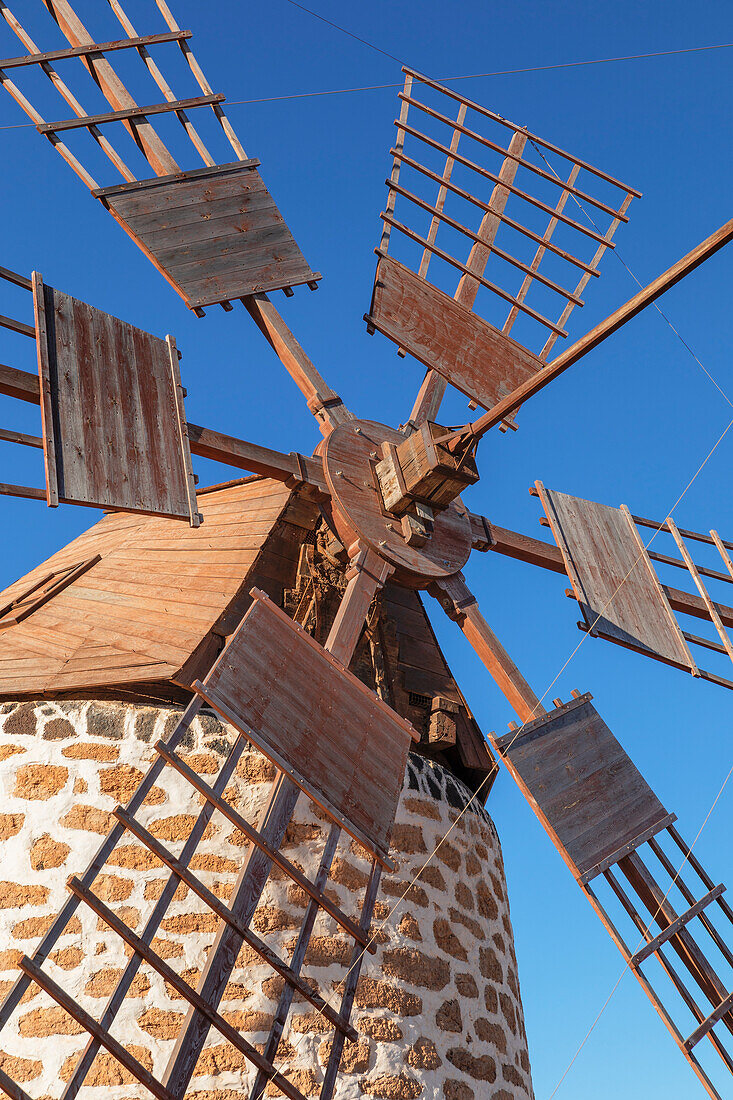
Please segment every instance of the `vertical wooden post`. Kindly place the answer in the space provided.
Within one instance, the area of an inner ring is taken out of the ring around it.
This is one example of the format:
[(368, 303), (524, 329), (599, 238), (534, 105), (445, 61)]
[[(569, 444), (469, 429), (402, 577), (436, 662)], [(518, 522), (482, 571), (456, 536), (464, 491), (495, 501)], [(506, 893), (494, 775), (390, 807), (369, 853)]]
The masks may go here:
[(546, 713), (544, 707), (480, 612), (475, 596), (469, 590), (461, 573), (435, 582), (428, 590), (438, 601), (451, 619), (456, 622), (522, 721), (527, 722)]
[[(351, 564), (347, 588), (325, 647), (344, 665), (348, 666), (359, 638), (366, 614), (375, 593), (393, 569), (372, 551), (356, 543), (351, 549)], [(162, 1082), (174, 1096), (182, 1100), (211, 1025), (195, 1008), (191, 1006), (169, 1059)], [(211, 948), (197, 988), (198, 993), (211, 1005), (218, 1005), (235, 964), (243, 939), (230, 925), (223, 925)], [(231, 912), (243, 924), (249, 925), (270, 872), (271, 860), (260, 848), (252, 846), (237, 879), (230, 903)], [(300, 791), (282, 772), (273, 785), (268, 803), (257, 828), (270, 848), (279, 848), (295, 807)]]

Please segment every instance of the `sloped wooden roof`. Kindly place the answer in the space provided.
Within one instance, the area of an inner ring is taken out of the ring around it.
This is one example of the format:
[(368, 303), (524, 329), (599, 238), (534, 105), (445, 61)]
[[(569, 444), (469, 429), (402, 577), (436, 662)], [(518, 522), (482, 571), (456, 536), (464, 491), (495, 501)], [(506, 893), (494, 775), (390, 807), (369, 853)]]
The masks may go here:
[(165, 681), (187, 682), (185, 668), (245, 584), (265, 540), (290, 501), (293, 492), (281, 483), (256, 477), (198, 495), (204, 524), (194, 530), (175, 520), (118, 513), (107, 515), (89, 530), (0, 594), (2, 608), (49, 574), (99, 555), (102, 559), (18, 624), (0, 628), (0, 698)]

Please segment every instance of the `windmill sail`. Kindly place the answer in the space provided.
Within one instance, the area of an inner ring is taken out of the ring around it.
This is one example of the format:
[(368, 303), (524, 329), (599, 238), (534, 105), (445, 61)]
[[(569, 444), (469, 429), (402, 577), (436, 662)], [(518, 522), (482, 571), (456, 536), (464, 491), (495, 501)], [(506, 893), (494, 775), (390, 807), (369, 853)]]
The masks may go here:
[(627, 208), (639, 192), (456, 92), (406, 67), (390, 177), (372, 301), (366, 321), (477, 403), (489, 409), (542, 368), (557, 340), (567, 335), (565, 325), (598, 267), (619, 225), (628, 221)]
[[(103, 42), (94, 38), (68, 0), (44, 3), (58, 28), (49, 20), (48, 39), (39, 46), (3, 3), (0, 14), (30, 53), (0, 60), (0, 83), (157, 267), (191, 309), (202, 315), (204, 305), (219, 303), (231, 309), (229, 299), (306, 284), (315, 289), (320, 276), (306, 262), (258, 172), (259, 161), (248, 158), (223, 109), (224, 95), (213, 92), (189, 45), (192, 32), (180, 29), (164, 0), (158, 3), (164, 30), (140, 36), (117, 0), (110, 6), (126, 36), (120, 39), (118, 25), (108, 18)], [(66, 144), (66, 134), (84, 130), (116, 168), (114, 180), (102, 187), (93, 175), (98, 158), (88, 149), (88, 168)], [(158, 100), (140, 106), (115, 69), (118, 52), (140, 56), (140, 75), (151, 84), (150, 94)], [(72, 117), (48, 122), (33, 104), (45, 76), (74, 113)], [(70, 68), (86, 70), (85, 94), (98, 100), (100, 93), (113, 109), (94, 113), (84, 108), (61, 74)], [(192, 95), (181, 99), (173, 90), (165, 71), (176, 71), (168, 51), (179, 48), (189, 70)], [(188, 113), (204, 110), (213, 114), (202, 137)], [(169, 128), (169, 117), (180, 123), (185, 141)], [(59, 30), (69, 46), (52, 49), (59, 40)], [(101, 30), (102, 12), (98, 4), (94, 13)], [(221, 152), (212, 154), (208, 144), (221, 146)], [(197, 160), (190, 165), (192, 148)]]
[[(733, 911), (722, 896), (726, 887), (715, 884), (674, 828), (675, 815), (668, 813), (592, 705), (589, 693), (575, 698), (502, 737), (490, 737), (538, 817), (709, 1095), (719, 1100), (721, 1096), (699, 1059), (698, 1043), (707, 1038), (731, 1072), (733, 1061), (730, 1037), (720, 1033), (724, 1029), (733, 1035), (733, 953), (729, 948)], [(678, 962), (687, 970), (687, 979), (679, 975)], [(692, 872), (698, 897), (688, 883)], [(677, 912), (677, 897), (686, 908)], [(697, 991), (687, 988), (690, 977)]]
[[(733, 681), (715, 672), (699, 668), (689, 645), (733, 659), (733, 644), (725, 627), (733, 625), (733, 610), (717, 598), (717, 591), (709, 588), (711, 579), (720, 593), (733, 582), (732, 543), (724, 541), (713, 529), (708, 535), (678, 528), (671, 516), (659, 523), (630, 513), (626, 505), (616, 508), (549, 490), (539, 480), (534, 491), (540, 498), (573, 588), (568, 594), (577, 599), (585, 621), (578, 624), (583, 630), (732, 689)], [(675, 615), (678, 610), (705, 620), (715, 629), (705, 636), (685, 630)], [(694, 563), (689, 547), (690, 541), (706, 548), (712, 564), (723, 563), (724, 570)], [(687, 592), (662, 581), (672, 580), (678, 570), (686, 571), (698, 593)], [(673, 556), (650, 547), (662, 545), (658, 537), (672, 539)]]

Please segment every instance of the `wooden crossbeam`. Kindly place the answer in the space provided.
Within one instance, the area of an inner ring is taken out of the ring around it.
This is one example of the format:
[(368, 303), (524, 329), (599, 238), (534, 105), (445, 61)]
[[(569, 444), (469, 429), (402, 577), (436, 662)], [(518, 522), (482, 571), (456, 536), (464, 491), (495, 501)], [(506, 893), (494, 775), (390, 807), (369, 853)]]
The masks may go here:
[(159, 1100), (175, 1100), (174, 1095), (164, 1086), (107, 1031), (29, 957), (23, 955), (18, 964), (22, 972), (60, 1005), (62, 1009), (100, 1042), (128, 1072), (144, 1085)]
[(46, 501), (46, 494), (45, 490), (39, 488), (13, 484), (4, 483), (0, 483), (0, 495)]
[[(565, 190), (614, 218), (618, 217), (626, 223), (629, 219), (626, 215), (573, 185), (568, 185), (559, 177), (545, 170), (525, 158), (519, 153), (503, 147), (468, 127), (455, 122), (448, 117), (411, 96), (399, 92), (399, 98), (414, 106), (434, 119), (454, 128), (454, 129), (504, 157), (514, 160), (522, 167), (543, 179)], [(526, 141), (529, 136), (523, 127), (515, 127), (514, 133), (523, 135)], [(576, 175), (581, 168), (569, 154), (564, 154), (573, 164)]]
[[(564, 213), (556, 214), (557, 218), (579, 233), (599, 243), (603, 243), (605, 239), (603, 235), (575, 220)], [(508, 190), (522, 200), (552, 216), (554, 212), (554, 208), (533, 195), (513, 185), (506, 185)], [(498, 176), (455, 151), (453, 156), (456, 161), (494, 184), (502, 182)], [(440, 142), (405, 123), (402, 127), (407, 134), (416, 138), (442, 154), (449, 155), (451, 150)], [(614, 247), (611, 243), (608, 247)]]
[(5, 69), (15, 68), (96, 54), (187, 39), (192, 38), (192, 32), (187, 29), (99, 43), (92, 43), (60, 50), (33, 53), (22, 56), (0, 60), (0, 68)]
[(733, 993), (732, 991), (718, 1006), (700, 1025), (690, 1036), (685, 1042), (685, 1048), (690, 1051), (704, 1036), (710, 1032), (714, 1025), (733, 1009)]
[(43, 448), (43, 441), (41, 437), (35, 436), (9, 429), (0, 428), (0, 441), (13, 443), (34, 448)]
[(32, 286), (31, 279), (27, 277), (12, 271), (3, 267), (0, 267), (0, 278), (10, 282), (24, 289), (32, 290)]
[[(248, 840), (262, 851), (351, 936), (364, 946), (368, 945), (368, 939), (362, 935), (357, 925), (320, 889), (312, 882), (289, 860), (280, 852), (270, 846), (258, 831), (253, 828), (226, 800), (221, 797), (190, 768), (176, 753), (170, 752), (162, 741), (158, 741), (153, 748), (214, 807), (234, 825)], [(372, 952), (376, 950), (375, 945), (370, 945)], [(247, 739), (242, 735), (243, 744)]]
[(357, 1037), (354, 1029), (334, 1012), (319, 994), (315, 993), (271, 948), (246, 925), (179, 860), (171, 853), (143, 826), (133, 817), (119, 807), (113, 811), (114, 816), (164, 864), (171, 870), (223, 921), (238, 933), (244, 942), (249, 946), (277, 973), (296, 988), (299, 993), (309, 1001), (335, 1026), (353, 1040)]
[(223, 102), (226, 97), (222, 94), (217, 94), (137, 107), (126, 108), (116, 111), (47, 123), (38, 124), (37, 128), (40, 133), (46, 134), (87, 127), (117, 121), (136, 119), (143, 116), (161, 114), (191, 108), (205, 106)]
[[(650, 550), (647, 551), (650, 558), (663, 564), (686, 570), (688, 569), (686, 562), (682, 560)], [(724, 573), (701, 566), (696, 567), (701, 575), (729, 583), (733, 582), (733, 577)]]
[(712, 600), (702, 580), (700, 573), (671, 517), (667, 517), (666, 523), (683, 557), (685, 563), (707, 609), (709, 616), (717, 631), (728, 655), (733, 662), (733, 644), (722, 622), (716, 606)]
[[(590, 272), (591, 276), (600, 277), (599, 272), (591, 268), (589, 264), (556, 245), (551, 241), (545, 239), (527, 227), (503, 214), (502, 219), (503, 223), (514, 230), (539, 244), (544, 244), (547, 249), (580, 269)], [(426, 177), (438, 183), (442, 182), (447, 189), (461, 198), (483, 210), (490, 211), (489, 204), (479, 199), (450, 180), (441, 181), (441, 177), (425, 166), (406, 155), (400, 154), (399, 159), (404, 163)], [(397, 148), (392, 148), (389, 154), (393, 156), (398, 156)]]
[(35, 339), (36, 332), (34, 327), (27, 324), (2, 315), (0, 315), (0, 326), (33, 339)]
[(633, 190), (618, 180), (587, 162), (580, 159), (526, 129), (511, 122), (504, 117), (440, 84), (421, 73), (403, 65), (402, 71), (410, 75), (420, 83), (435, 90), (456, 101), (465, 103), (468, 108), (510, 130), (522, 130), (529, 139), (547, 150), (576, 163), (583, 169), (603, 180), (632, 194), (636, 197), (641, 197), (641, 192)]
[(683, 927), (698, 915), (724, 892), (725, 888), (724, 884), (719, 884), (691, 906), (665, 929), (632, 956), (631, 965), (635, 968), (646, 959), (657, 952), (659, 948), (676, 934)]
[[(156, 970), (164, 980), (198, 1011), (245, 1057), (259, 1067), (267, 1069), (278, 1088), (294, 1100), (303, 1100), (301, 1092), (277, 1072), (274, 1067), (263, 1059), (252, 1045), (242, 1038), (239, 1032), (205, 1001), (146, 943), (139, 937), (105, 904), (73, 875), (67, 883), (72, 893), (85, 903), (144, 960)], [(173, 1097), (172, 1093), (165, 1089), (164, 1097)]]

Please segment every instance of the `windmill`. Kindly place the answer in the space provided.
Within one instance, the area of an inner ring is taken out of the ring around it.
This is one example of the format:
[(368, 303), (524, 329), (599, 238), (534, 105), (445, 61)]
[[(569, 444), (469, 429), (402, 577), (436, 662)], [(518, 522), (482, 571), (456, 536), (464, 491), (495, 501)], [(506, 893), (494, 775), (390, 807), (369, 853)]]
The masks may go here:
[[(187, 422), (176, 340), (154, 336), (45, 284), (41, 273), (0, 275), (32, 295), (33, 321), (1, 317), (1, 325), (36, 341), (39, 373), (0, 366), (0, 392), (41, 407), (40, 437), (3, 429), (3, 440), (44, 450), (46, 489), (2, 484), (1, 493), (106, 509), (102, 539), (113, 542), (130, 513), (175, 522), (190, 539), (209, 527), (190, 456), (214, 458), (297, 490), (298, 507), (319, 524), (321, 550), (346, 567), (342, 596), (324, 624), (313, 571), (314, 542), (301, 537), (296, 594), (286, 611), (257, 587), (231, 600), (223, 622), (180, 664), (171, 645), (157, 675), (183, 692), (187, 705), (86, 869), (68, 880), (69, 896), (0, 1008), (0, 1031), (34, 983), (90, 1035), (63, 1095), (76, 1095), (101, 1047), (156, 1097), (182, 1097), (211, 1027), (257, 1068), (253, 1099), (269, 1084), (294, 1100), (304, 1095), (276, 1066), (278, 1048), (295, 995), (311, 1003), (334, 1031), (320, 1097), (333, 1096), (346, 1040), (356, 1039), (351, 1012), (375, 903), (410, 745), (452, 760), (484, 795), (494, 767), (460, 694), (426, 696), (430, 716), (423, 731), (349, 670), (382, 588), (429, 592), (458, 625), (516, 711), (521, 725), (489, 738), (708, 1094), (721, 1096), (696, 1053), (704, 1039), (733, 1071), (725, 1030), (733, 1033), (733, 995), (717, 960), (733, 967), (727, 924), (733, 912), (653, 791), (592, 705), (588, 692), (543, 706), (483, 617), (461, 573), (472, 551), (502, 553), (568, 576), (587, 630), (728, 688), (733, 683), (696, 665), (689, 644), (732, 658), (733, 611), (712, 597), (704, 580), (733, 581), (732, 542), (570, 496), (535, 485), (558, 547), (500, 528), (466, 508), (459, 495), (479, 478), (477, 443), (493, 427), (511, 429), (522, 405), (732, 238), (730, 221), (565, 352), (549, 358), (638, 192), (531, 132), (413, 70), (406, 70), (368, 325), (428, 368), (408, 421), (400, 428), (357, 419), (317, 371), (268, 295), (318, 283), (258, 172), (242, 146), (166, 2), (155, 0), (168, 30), (139, 36), (118, 0), (108, 2), (126, 37), (98, 42), (67, 0), (42, 0), (69, 46), (43, 51), (1, 0), (0, 13), (29, 52), (0, 62), (0, 82), (196, 314), (240, 300), (305, 397), (324, 438), (313, 456), (286, 454)], [(6, 690), (44, 693), (120, 683), (123, 641), (87, 616), (72, 652), (40, 655), (45, 621), (94, 578), (103, 590), (106, 549), (89, 540), (10, 588), (0, 609), (0, 680)], [(89, 908), (128, 948), (131, 956), (100, 1021), (93, 1017), (42, 966), (81, 906)], [(111, 1033), (143, 960), (190, 1006), (162, 1080), (156, 1078)], [(170, 877), (141, 935), (131, 930), (94, 890), (94, 882), (124, 837), (131, 835), (168, 869)], [(250, 1045), (218, 1009), (241, 944), (245, 943), (285, 981), (265, 1050)], [(155, 951), (153, 939), (180, 883), (197, 895), (221, 923), (199, 983), (194, 989)], [(273, 866), (305, 892), (308, 900), (292, 958), (280, 958), (252, 929), (251, 919)], [(203, 800), (199, 817), (178, 856), (157, 838), (138, 813), (166, 768), (176, 773)], [(234, 892), (226, 905), (195, 875), (190, 863), (215, 810), (250, 842)], [(316, 915), (323, 909), (354, 942), (337, 1008), (300, 976)], [(192, 720), (206, 704), (240, 733), (213, 785), (194, 773), (178, 752)], [(331, 827), (317, 876), (311, 880), (279, 849), (301, 790), (327, 816)], [(357, 921), (338, 906), (323, 888), (341, 830), (363, 846), (373, 861)], [(255, 827), (228, 798), (227, 785), (248, 740), (278, 769), (269, 802)], [(46, 122), (19, 83), (17, 71), (44, 75), (71, 108), (74, 117)], [(179, 100), (150, 50), (177, 45), (202, 94)], [(57, 70), (66, 61), (79, 61), (112, 110), (89, 114)], [(101, 186), (67, 141), (76, 130), (89, 136), (125, 181)], [(448, 384), (485, 410), (472, 424), (449, 428), (436, 420)], [(164, 100), (140, 106), (118, 55), (140, 59)], [(208, 109), (237, 160), (216, 160), (188, 113)], [(166, 122), (177, 121), (205, 166), (185, 170), (171, 151)], [(106, 134), (115, 123), (125, 128), (143, 172), (138, 179)], [(645, 548), (639, 527), (669, 533), (682, 558), (663, 556)], [(663, 585), (654, 564), (688, 570), (698, 595)], [(689, 541), (716, 547), (726, 572), (692, 562)], [(678, 624), (677, 612), (710, 622), (721, 640), (692, 635)], [(0, 1086), (15, 1100), (29, 1100), (21, 1085), (0, 1069)], [(601, 889), (605, 890), (641, 945), (634, 949)], [(651, 985), (650, 961), (669, 979), (662, 994)], [(32, 656), (13, 674), (13, 660), (25, 647)], [(414, 680), (409, 706), (422, 706), (419, 682)]]

